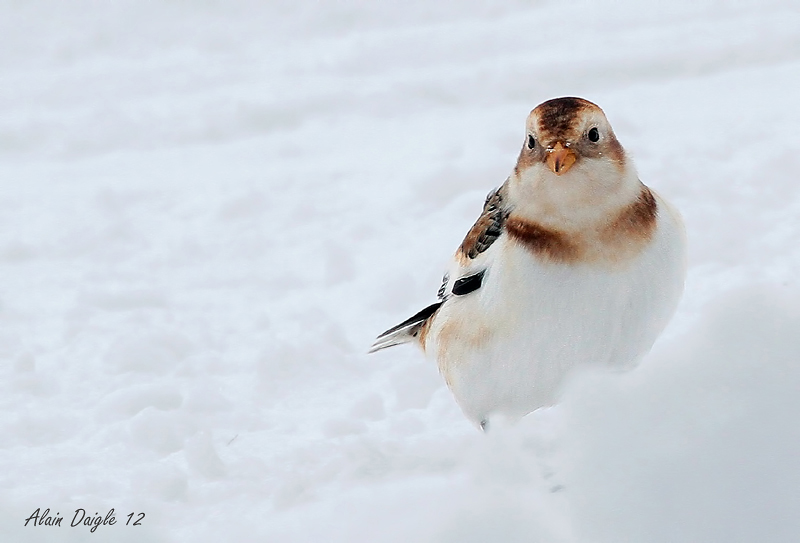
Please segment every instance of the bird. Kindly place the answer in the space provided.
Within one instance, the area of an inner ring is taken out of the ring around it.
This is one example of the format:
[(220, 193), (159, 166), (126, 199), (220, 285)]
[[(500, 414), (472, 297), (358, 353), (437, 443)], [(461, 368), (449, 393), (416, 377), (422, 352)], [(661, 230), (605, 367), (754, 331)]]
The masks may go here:
[(567, 377), (578, 367), (632, 368), (648, 352), (675, 312), (683, 291), (687, 262), (685, 229), (678, 210), (640, 180), (632, 160), (621, 146), (602, 108), (584, 98), (564, 97), (545, 101), (533, 109), (527, 117), (524, 142), (512, 172), (501, 186), (488, 193), (481, 213), (457, 249), (445, 273), (436, 302), (378, 336), (369, 352), (405, 343), (416, 343), (434, 361), (465, 417), (484, 430), (495, 416), (516, 420), (537, 409), (556, 404)]

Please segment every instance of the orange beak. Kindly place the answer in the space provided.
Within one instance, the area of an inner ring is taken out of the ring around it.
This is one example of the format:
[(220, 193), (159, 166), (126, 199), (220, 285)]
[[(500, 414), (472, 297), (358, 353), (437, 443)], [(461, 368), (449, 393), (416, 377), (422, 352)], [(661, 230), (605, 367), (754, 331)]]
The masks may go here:
[(577, 159), (575, 152), (571, 149), (563, 145), (562, 142), (557, 142), (552, 149), (547, 149), (546, 163), (553, 173), (560, 175), (568, 171)]

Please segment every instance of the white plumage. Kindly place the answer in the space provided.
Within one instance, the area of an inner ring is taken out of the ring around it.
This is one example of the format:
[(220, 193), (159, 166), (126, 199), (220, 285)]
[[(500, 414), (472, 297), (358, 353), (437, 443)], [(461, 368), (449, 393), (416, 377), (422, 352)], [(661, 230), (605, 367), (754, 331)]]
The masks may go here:
[(647, 352), (674, 312), (682, 291), (685, 273), (685, 234), (678, 212), (639, 181), (634, 167), (623, 151), (601, 109), (590, 102), (576, 98), (561, 98), (542, 103), (529, 115), (525, 142), (514, 171), (503, 186), (489, 194), (483, 212), (457, 252), (440, 291), (440, 301), (380, 336), (371, 350), (416, 340), (434, 360), (466, 416), (483, 427), (494, 414), (516, 418), (554, 402), (557, 390), (570, 370), (582, 364), (624, 368), (633, 365)]

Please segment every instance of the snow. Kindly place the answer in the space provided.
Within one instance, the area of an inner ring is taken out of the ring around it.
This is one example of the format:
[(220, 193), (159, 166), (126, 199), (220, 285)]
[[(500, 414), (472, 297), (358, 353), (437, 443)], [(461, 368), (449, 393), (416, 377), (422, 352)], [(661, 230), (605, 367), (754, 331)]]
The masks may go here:
[[(0, 375), (0, 537), (1, 541), (572, 542), (786, 542), (800, 538), (799, 430), (800, 243), (800, 109), (793, 106), (800, 86), (800, 15), (794, 2), (546, 2), (304, 2), (3, 2), (0, 6)], [(675, 203), (684, 215), (691, 245), (687, 291), (670, 327), (638, 368), (626, 373), (576, 375), (564, 388), (560, 404), (483, 436), (464, 419), (432, 364), (410, 347), (365, 355), (374, 336), (433, 301), (445, 263), (480, 210), (484, 195), (507, 177), (522, 143), (525, 116), (538, 102), (560, 95), (580, 95), (602, 105), (645, 182)], [(76, 508), (103, 516), (114, 507), (116, 526), (68, 527)], [(22, 526), (36, 508), (60, 512), (66, 527)], [(139, 527), (123, 525), (130, 511), (147, 514)]]

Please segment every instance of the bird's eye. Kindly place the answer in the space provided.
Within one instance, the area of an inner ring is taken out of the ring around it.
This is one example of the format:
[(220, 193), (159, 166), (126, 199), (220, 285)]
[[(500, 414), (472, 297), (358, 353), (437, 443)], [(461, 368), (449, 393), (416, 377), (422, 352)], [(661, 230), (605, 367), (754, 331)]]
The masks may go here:
[(529, 149), (533, 149), (536, 145), (536, 141), (533, 135), (528, 135), (527, 145)]
[(589, 130), (588, 135), (588, 139), (592, 142), (596, 142), (598, 141), (600, 137), (598, 129), (594, 127)]

